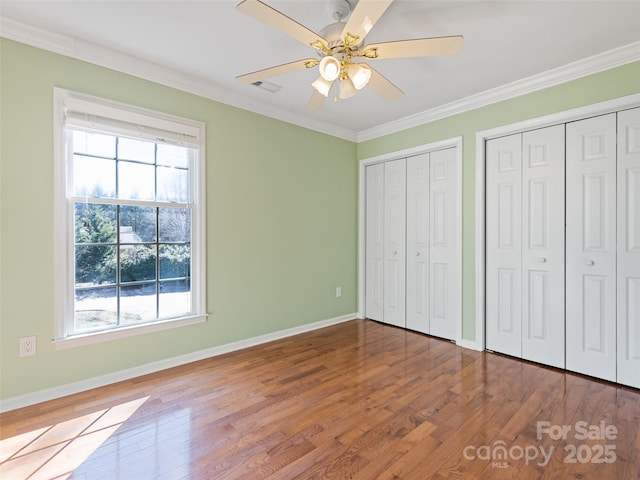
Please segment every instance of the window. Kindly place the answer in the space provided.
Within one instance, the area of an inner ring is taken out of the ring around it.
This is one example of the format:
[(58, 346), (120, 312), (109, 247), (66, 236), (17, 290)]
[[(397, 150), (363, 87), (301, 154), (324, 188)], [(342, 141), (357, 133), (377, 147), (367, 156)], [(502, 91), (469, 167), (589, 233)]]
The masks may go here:
[(204, 124), (87, 96), (55, 88), (56, 152), (56, 211), (57, 341), (63, 347), (205, 321), (204, 225)]

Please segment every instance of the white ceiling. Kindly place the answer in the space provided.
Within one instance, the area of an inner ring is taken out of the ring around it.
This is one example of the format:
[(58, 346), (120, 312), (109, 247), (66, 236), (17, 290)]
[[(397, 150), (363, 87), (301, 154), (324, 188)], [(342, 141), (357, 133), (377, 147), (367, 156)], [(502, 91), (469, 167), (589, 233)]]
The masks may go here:
[[(355, 132), (362, 132), (413, 115), (613, 49), (638, 42), (640, 38), (640, 1), (543, 1), (395, 0), (368, 36), (367, 43), (459, 34), (464, 35), (464, 47), (459, 55), (450, 57), (412, 58), (370, 61), (371, 65), (405, 92), (405, 96), (395, 103), (387, 103), (367, 88), (352, 98), (335, 103), (328, 101), (320, 111), (306, 111), (306, 104), (312, 90), (310, 84), (317, 76), (317, 69), (302, 71), (269, 79), (283, 88), (275, 94), (236, 81), (235, 76), (276, 65), (315, 56), (314, 50), (235, 10), (238, 0), (207, 0), (119, 1), (111, 0), (59, 1), (1, 0), (0, 12), (3, 18), (119, 52), (179, 72), (213, 87), (230, 99), (242, 97), (261, 105), (272, 104), (273, 108), (320, 125), (325, 124)], [(332, 21), (326, 0), (263, 0), (268, 4), (316, 32)]]

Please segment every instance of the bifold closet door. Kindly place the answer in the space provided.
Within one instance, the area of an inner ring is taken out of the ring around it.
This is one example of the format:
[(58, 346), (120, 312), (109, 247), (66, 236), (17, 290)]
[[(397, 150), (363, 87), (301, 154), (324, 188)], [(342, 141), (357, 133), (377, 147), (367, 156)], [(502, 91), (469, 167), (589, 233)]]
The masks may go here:
[(564, 367), (564, 124), (491, 140), (486, 143), (487, 172), (486, 223), (486, 341), (488, 349), (557, 367)]
[(384, 164), (377, 164), (366, 167), (366, 212), (365, 216), (366, 228), (365, 279), (366, 283), (366, 317), (379, 321), (383, 320), (383, 294), (384, 238)]
[(566, 129), (566, 200), (566, 369), (612, 381), (616, 380), (616, 148), (616, 113), (568, 123)]
[(522, 134), (517, 134), (490, 140), (486, 142), (486, 316), (486, 345), (487, 349), (518, 357), (522, 356), (522, 280), (521, 212), (522, 180), (521, 170), (522, 164)]
[(522, 358), (560, 368), (565, 368), (565, 237), (564, 233), (565, 219), (564, 205), (565, 195), (565, 129), (563, 124), (523, 133), (522, 204), (522, 343)]
[(401, 159), (387, 162), (384, 165), (384, 244), (383, 253), (384, 257), (383, 276), (383, 322), (406, 328), (406, 291), (405, 287), (406, 273), (406, 159)]
[(618, 113), (617, 212), (618, 251), (617, 251), (617, 381), (640, 389), (640, 107)]
[(457, 273), (458, 269), (456, 250), (457, 235), (456, 154), (456, 148), (451, 148), (430, 153), (430, 213), (429, 218), (430, 246), (429, 259), (430, 271), (429, 292), (430, 302), (429, 334), (443, 338), (454, 340), (456, 335), (456, 324), (458, 316)]
[(640, 107), (628, 110), (486, 141), (486, 343), (488, 349), (635, 387), (640, 389)]
[(429, 333), (429, 285), (430, 269), (429, 214), (429, 174), (430, 166), (429, 162), (430, 154), (427, 153), (407, 158), (407, 271), (406, 294), (406, 328), (424, 333)]

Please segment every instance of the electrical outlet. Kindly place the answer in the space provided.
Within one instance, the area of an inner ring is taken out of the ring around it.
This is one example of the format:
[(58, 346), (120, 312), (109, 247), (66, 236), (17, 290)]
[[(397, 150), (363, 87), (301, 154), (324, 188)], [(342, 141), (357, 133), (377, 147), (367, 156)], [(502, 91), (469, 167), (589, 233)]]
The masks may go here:
[(342, 291), (341, 287), (336, 287), (336, 298), (340, 298), (342, 295)]
[(35, 355), (37, 352), (36, 347), (37, 349), (36, 339), (35, 335), (30, 337), (26, 337), (20, 338), (19, 343), (19, 356), (23, 357), (26, 356)]

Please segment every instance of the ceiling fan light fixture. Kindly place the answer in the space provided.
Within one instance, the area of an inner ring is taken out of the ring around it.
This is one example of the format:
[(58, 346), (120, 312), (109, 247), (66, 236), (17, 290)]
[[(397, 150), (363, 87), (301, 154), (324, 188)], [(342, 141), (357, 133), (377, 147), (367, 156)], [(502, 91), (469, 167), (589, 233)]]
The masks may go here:
[(355, 64), (349, 67), (349, 77), (353, 83), (353, 85), (356, 90), (360, 90), (365, 87), (368, 83), (371, 77), (371, 70), (368, 68), (359, 64)]
[(338, 95), (340, 99), (347, 99), (353, 96), (357, 92), (350, 78), (347, 77), (340, 80), (339, 89), (339, 93)]
[(321, 77), (326, 81), (331, 82), (337, 79), (340, 74), (341, 66), (340, 61), (331, 55), (327, 55), (320, 61), (319, 68), (319, 72)]
[(329, 92), (333, 83), (332, 81), (328, 81), (321, 77), (319, 77), (311, 84), (316, 91), (326, 97), (328, 97)]

